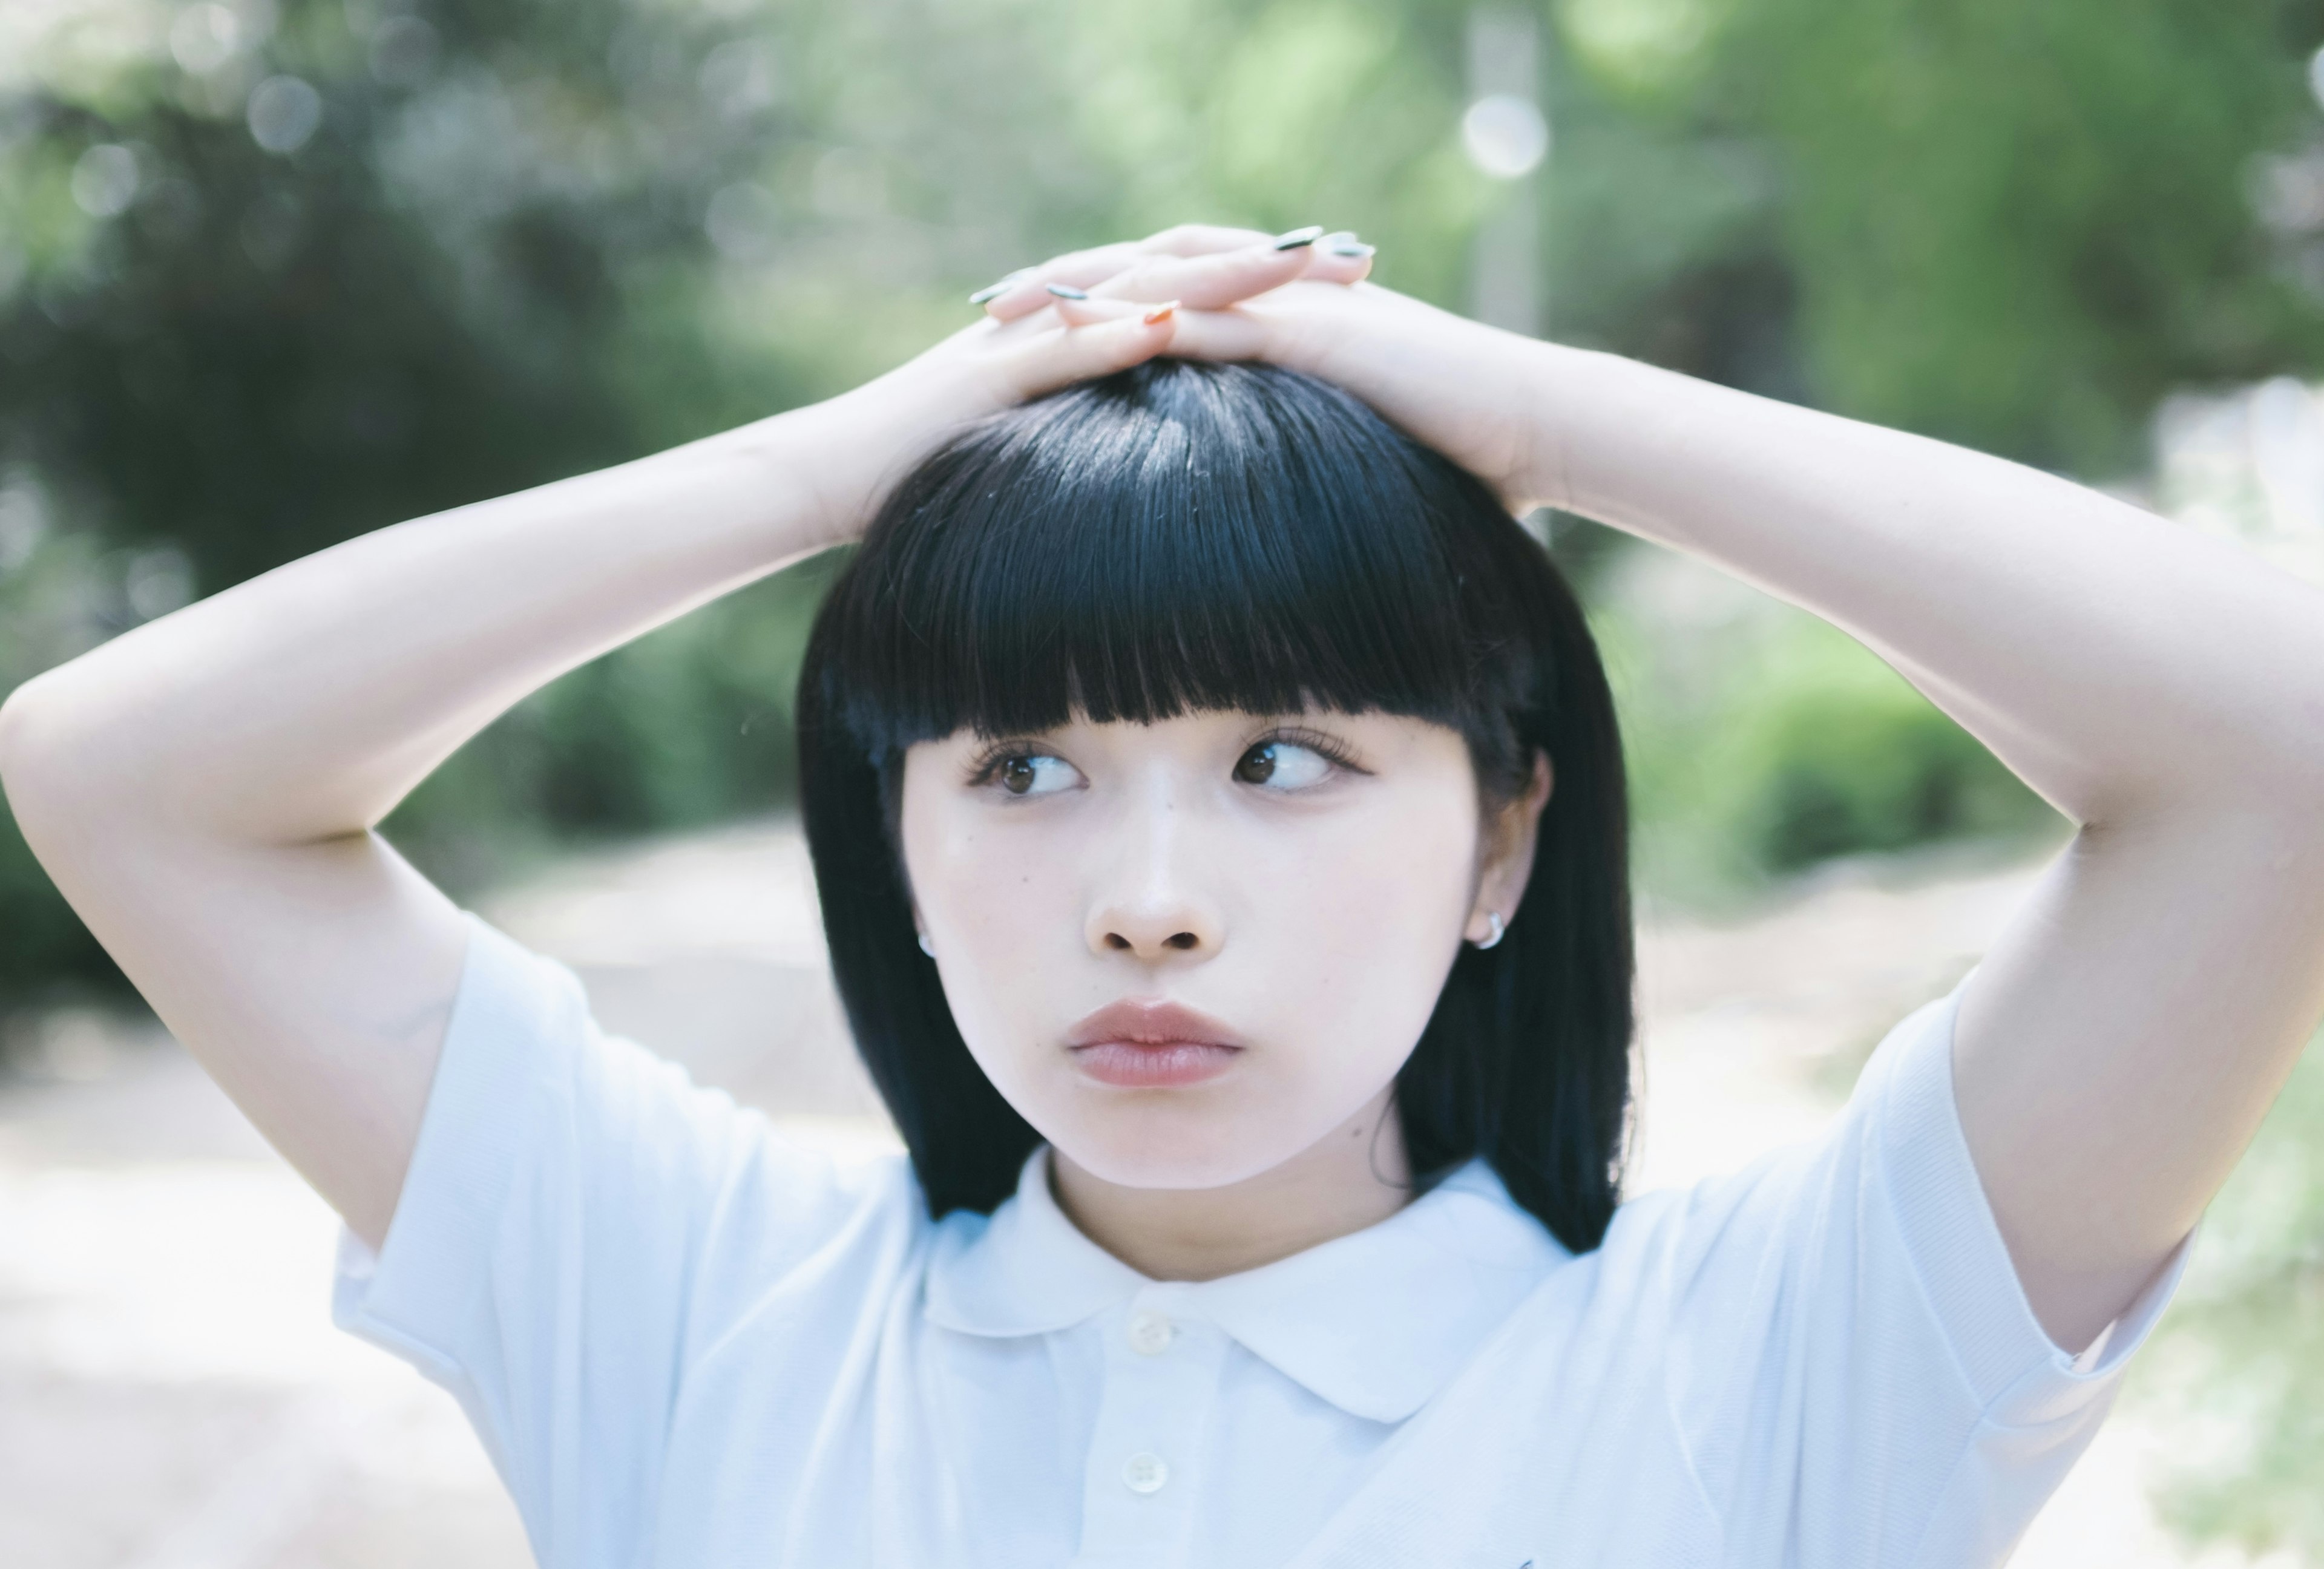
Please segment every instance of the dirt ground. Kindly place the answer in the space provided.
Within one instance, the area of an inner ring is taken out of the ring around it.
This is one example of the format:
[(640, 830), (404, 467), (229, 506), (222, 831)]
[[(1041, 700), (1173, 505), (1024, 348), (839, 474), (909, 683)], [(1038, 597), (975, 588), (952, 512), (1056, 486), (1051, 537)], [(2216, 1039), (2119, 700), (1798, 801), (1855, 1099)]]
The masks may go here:
[[(0, 1564), (14, 1569), (513, 1569), (530, 1561), (515, 1516), (452, 1400), (399, 1363), (331, 1328), (327, 1299), (336, 1222), (163, 1033), (87, 1013), (46, 1020), (14, 1080), (0, 1080)], [(1649, 919), (1642, 936), (1646, 1089), (1633, 1191), (1693, 1180), (1817, 1131), (1832, 1112), (1857, 1063), (1889, 1024), (1964, 974), (2034, 876), (2034, 868), (1923, 863), (1840, 867), (1745, 923), (1723, 928)], [(643, 1041), (775, 1115), (798, 1136), (857, 1149), (894, 1143), (844, 1037), (825, 968), (804, 852), (794, 829), (775, 823), (732, 829), (568, 865), (476, 907), (506, 931), (576, 968), (606, 1028)], [(2175, 1569), (2198, 1563), (2164, 1537), (2144, 1503), (2140, 1475), (2160, 1436), (2118, 1416), (2020, 1548), (2016, 1569)]]

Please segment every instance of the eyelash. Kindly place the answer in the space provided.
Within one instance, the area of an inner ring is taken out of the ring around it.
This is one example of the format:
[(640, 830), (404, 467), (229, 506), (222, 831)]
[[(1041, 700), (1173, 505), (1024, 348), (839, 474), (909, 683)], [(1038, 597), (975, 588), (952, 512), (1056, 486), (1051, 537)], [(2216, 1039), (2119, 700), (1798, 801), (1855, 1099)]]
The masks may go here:
[(1298, 727), (1284, 727), (1268, 732), (1248, 743), (1238, 755), (1238, 760), (1254, 751), (1275, 743), (1287, 743), (1305, 748), (1323, 757), (1335, 767), (1360, 774), (1370, 772), (1356, 764), (1353, 754), (1344, 743), (1331, 735)]
[(993, 743), (977, 753), (972, 761), (969, 771), (968, 783), (972, 786), (984, 786), (994, 782), (1001, 766), (1012, 759), (1052, 754), (1041, 750), (1038, 743), (1023, 738), (1011, 738)]
[[(1360, 774), (1370, 773), (1356, 763), (1351, 749), (1336, 738), (1322, 733), (1295, 726), (1274, 729), (1249, 741), (1237, 754), (1238, 762), (1253, 751), (1276, 743), (1288, 743), (1313, 751), (1338, 768)], [(1002, 764), (1017, 758), (1054, 755), (1040, 749), (1040, 743), (1022, 737), (1006, 739), (991, 743), (976, 754), (970, 766), (968, 782), (973, 788), (993, 784)]]

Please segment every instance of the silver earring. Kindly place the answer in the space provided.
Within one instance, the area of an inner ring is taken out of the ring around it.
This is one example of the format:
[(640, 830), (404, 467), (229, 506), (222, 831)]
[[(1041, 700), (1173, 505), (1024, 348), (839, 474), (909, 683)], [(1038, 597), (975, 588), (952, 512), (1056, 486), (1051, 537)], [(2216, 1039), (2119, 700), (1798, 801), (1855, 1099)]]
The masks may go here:
[(1489, 924), (1489, 936), (1474, 944), (1480, 950), (1492, 948), (1501, 941), (1506, 932), (1506, 925), (1500, 914), (1496, 911), (1489, 911), (1487, 917)]
[(927, 932), (923, 931), (918, 934), (918, 943), (922, 952), (932, 958), (935, 956), (935, 950), (931, 940)]

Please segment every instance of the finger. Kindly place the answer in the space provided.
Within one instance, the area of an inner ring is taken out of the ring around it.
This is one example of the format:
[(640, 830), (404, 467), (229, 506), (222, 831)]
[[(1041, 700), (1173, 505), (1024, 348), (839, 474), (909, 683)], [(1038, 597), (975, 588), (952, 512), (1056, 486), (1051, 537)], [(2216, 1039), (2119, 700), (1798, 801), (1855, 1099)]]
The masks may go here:
[(1349, 287), (1301, 280), (1258, 301), (1218, 311), (1178, 309), (1169, 353), (1182, 357), (1229, 361), (1261, 360), (1313, 374), (1329, 374), (1322, 368), (1353, 338), (1369, 335), (1370, 324), (1386, 325), (1399, 309), (1417, 303), (1368, 283)]
[(1341, 231), (1322, 236), (1309, 250), (1309, 261), (1304, 276), (1310, 280), (1351, 284), (1366, 279), (1371, 268), (1374, 248), (1360, 240), (1352, 232)]
[(988, 314), (1005, 322), (1025, 316), (1051, 303), (1045, 288), (1054, 282), (1086, 290), (1139, 263), (1145, 256), (1134, 243), (1125, 242), (1088, 251), (1068, 254), (1014, 272), (971, 296), (971, 302), (983, 306)]
[[(1017, 319), (1047, 305), (1042, 291), (1052, 282), (1090, 290), (1118, 277), (1153, 256), (1189, 257), (1271, 245), (1278, 238), (1256, 230), (1206, 225), (1179, 225), (1137, 242), (1125, 242), (1062, 255), (1011, 273), (969, 297), (999, 320)], [(1150, 298), (1167, 297), (1168, 289), (1157, 293), (1143, 291)]]
[(1019, 397), (1031, 397), (1074, 383), (1106, 375), (1131, 367), (1168, 349), (1178, 320), (1177, 312), (1150, 309), (1044, 334), (1014, 356), (1010, 372)]
[(1187, 258), (1156, 258), (1104, 281), (1089, 291), (1095, 295), (1146, 300), (1178, 299), (1194, 309), (1219, 309), (1278, 287), (1302, 276), (1310, 263), (1305, 245), (1283, 251), (1270, 244)]
[(1277, 333), (1277, 325), (1254, 314), (1236, 310), (1205, 311), (1182, 308), (1172, 314), (1173, 330), (1167, 352), (1178, 357), (1223, 361), (1250, 361), (1268, 358)]
[(1136, 317), (1157, 319), (1171, 313), (1181, 302), (1176, 300), (1157, 303), (1083, 294), (1078, 299), (1073, 295), (1054, 296), (1053, 304), (1058, 318), (1069, 326), (1079, 327)]
[(1259, 230), (1209, 225), (1184, 224), (1161, 231), (1138, 243), (1138, 248), (1145, 253), (1185, 256), (1234, 250), (1270, 243), (1274, 237)]

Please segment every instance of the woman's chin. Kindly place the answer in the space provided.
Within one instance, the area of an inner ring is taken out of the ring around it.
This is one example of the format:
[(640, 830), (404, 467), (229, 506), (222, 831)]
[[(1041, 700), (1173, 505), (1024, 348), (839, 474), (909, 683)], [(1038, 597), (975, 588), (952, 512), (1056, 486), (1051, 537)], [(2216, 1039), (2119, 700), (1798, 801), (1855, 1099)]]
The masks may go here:
[(1115, 1106), (1096, 1116), (1076, 1117), (1072, 1127), (1048, 1138), (1057, 1151), (1088, 1175), (1108, 1184), (1129, 1188), (1199, 1190), (1231, 1186), (1268, 1171), (1298, 1152), (1286, 1142), (1280, 1149), (1280, 1121), (1264, 1129), (1245, 1125), (1241, 1120), (1189, 1107)]

